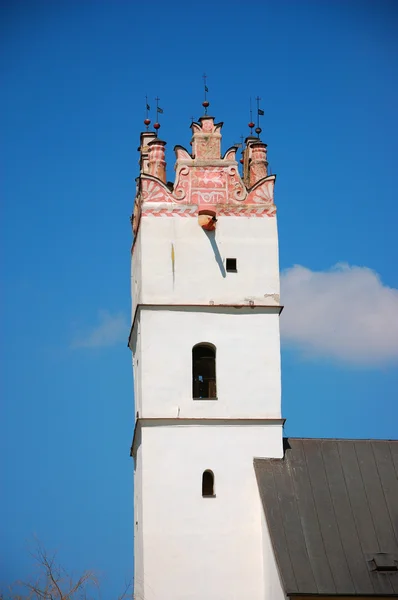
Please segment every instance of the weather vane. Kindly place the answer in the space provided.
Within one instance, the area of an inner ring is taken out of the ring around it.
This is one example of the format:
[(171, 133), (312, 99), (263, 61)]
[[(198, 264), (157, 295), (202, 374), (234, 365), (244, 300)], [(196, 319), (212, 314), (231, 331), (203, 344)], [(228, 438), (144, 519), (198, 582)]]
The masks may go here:
[(144, 121), (145, 127), (146, 125), (146, 130), (148, 131), (151, 120), (149, 119), (149, 115), (150, 107), (148, 103), (148, 98), (146, 94), (145, 98), (146, 104), (146, 117)]
[(207, 82), (207, 75), (205, 74), (203, 75), (204, 87), (204, 100), (202, 104), (202, 105), (205, 109), (205, 115), (207, 115), (207, 111), (209, 104), (208, 100), (207, 99), (207, 94), (209, 90), (208, 91)]
[(244, 153), (244, 137), (242, 134), (240, 137), (240, 143), (235, 143), (234, 145), (237, 149), (241, 148), (242, 150), (241, 152), (242, 156), (239, 162), (242, 166), (244, 163), (244, 157), (243, 159)]
[(252, 136), (253, 132), (253, 128), (255, 127), (255, 123), (253, 122), (252, 113), (252, 100), (250, 96), (250, 121), (248, 125), (250, 129), (250, 133)]
[(257, 134), (258, 138), (260, 138), (260, 135), (262, 131), (261, 127), (260, 129), (259, 118), (260, 116), (264, 116), (264, 110), (260, 109), (259, 104), (261, 98), (257, 96), (256, 98), (257, 104), (257, 126), (255, 130), (255, 131)]
[(154, 127), (156, 131), (158, 131), (160, 127), (159, 119), (158, 115), (163, 113), (164, 112), (162, 108), (159, 107), (159, 102), (160, 98), (158, 97), (155, 98), (156, 104), (156, 122), (154, 123)]
[(244, 162), (244, 137), (242, 134), (240, 137), (241, 141), (242, 153), (241, 151), (242, 156), (241, 157), (240, 162), (243, 166)]

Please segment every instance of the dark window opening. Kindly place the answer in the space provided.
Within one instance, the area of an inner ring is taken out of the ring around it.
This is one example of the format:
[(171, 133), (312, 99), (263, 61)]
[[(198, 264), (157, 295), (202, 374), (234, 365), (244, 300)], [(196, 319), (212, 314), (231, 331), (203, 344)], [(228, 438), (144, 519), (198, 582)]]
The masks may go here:
[(229, 272), (237, 272), (237, 259), (235, 258), (226, 258), (226, 271)]
[(211, 470), (207, 470), (203, 472), (202, 479), (202, 496), (205, 497), (213, 497), (215, 496), (214, 489), (214, 475), (212, 471)]
[(217, 395), (216, 384), (216, 352), (215, 347), (209, 344), (198, 344), (192, 349), (193, 372), (193, 398), (198, 399), (216, 399)]

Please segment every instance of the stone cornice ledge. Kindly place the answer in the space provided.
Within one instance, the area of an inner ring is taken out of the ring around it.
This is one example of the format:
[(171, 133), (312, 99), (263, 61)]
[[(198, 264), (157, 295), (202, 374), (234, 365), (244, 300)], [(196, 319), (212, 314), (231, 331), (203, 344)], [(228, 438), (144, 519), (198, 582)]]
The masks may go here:
[(167, 417), (165, 418), (138, 418), (135, 423), (134, 433), (130, 451), (130, 456), (134, 456), (141, 429), (143, 427), (181, 426), (207, 426), (211, 425), (222, 426), (232, 426), (236, 425), (243, 426), (256, 426), (260, 425), (275, 426), (284, 426), (286, 419), (282, 418), (191, 418)]
[(215, 309), (243, 309), (243, 312), (248, 309), (251, 311), (261, 310), (265, 310), (268, 312), (276, 312), (280, 315), (284, 307), (278, 303), (272, 304), (252, 304), (248, 303), (242, 304), (225, 303), (199, 304), (152, 304), (138, 303), (135, 307), (132, 323), (129, 334), (127, 346), (132, 350), (131, 342), (132, 336), (138, 313), (141, 309), (158, 310), (174, 310), (178, 311), (183, 309), (188, 310), (199, 310), (211, 312)]

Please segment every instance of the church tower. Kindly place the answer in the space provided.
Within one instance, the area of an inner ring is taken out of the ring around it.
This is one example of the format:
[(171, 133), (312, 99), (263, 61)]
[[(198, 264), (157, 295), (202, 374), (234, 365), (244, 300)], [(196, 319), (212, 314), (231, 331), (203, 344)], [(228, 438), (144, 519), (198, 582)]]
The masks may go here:
[(134, 459), (135, 593), (138, 600), (263, 600), (266, 596), (262, 511), (253, 464), (254, 457), (283, 457), (282, 436), (279, 316), (281, 310), (279, 292), (278, 240), (274, 196), (275, 176), (267, 173), (267, 146), (258, 137), (247, 137), (243, 151), (243, 177), (239, 172), (235, 146), (221, 154), (221, 125), (207, 114), (192, 124), (192, 153), (176, 145), (175, 184), (166, 182), (165, 144), (154, 131), (140, 134), (140, 167), (132, 222), (134, 235), (132, 251), (132, 324), (129, 342), (133, 357), (136, 422), (131, 452)]

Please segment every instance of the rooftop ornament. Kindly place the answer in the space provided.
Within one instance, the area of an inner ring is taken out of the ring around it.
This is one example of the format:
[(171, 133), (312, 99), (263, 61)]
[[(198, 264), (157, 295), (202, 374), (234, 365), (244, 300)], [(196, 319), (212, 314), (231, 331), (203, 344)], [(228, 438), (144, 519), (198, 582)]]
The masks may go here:
[(204, 100), (202, 103), (203, 108), (204, 106), (205, 111), (205, 115), (207, 115), (207, 110), (210, 104), (208, 100), (207, 99), (208, 88), (207, 85), (207, 75), (205, 74), (203, 75), (204, 87)]
[(163, 114), (163, 109), (159, 107), (159, 102), (160, 98), (158, 97), (155, 98), (156, 104), (156, 121), (153, 126), (157, 133), (161, 126), (159, 122), (159, 118), (158, 116), (159, 114)]
[(145, 117), (144, 123), (146, 127), (146, 131), (150, 130), (149, 129), (149, 126), (151, 122), (151, 121), (149, 118), (150, 105), (148, 103), (148, 98), (149, 97), (145, 96), (146, 104), (146, 119)]

